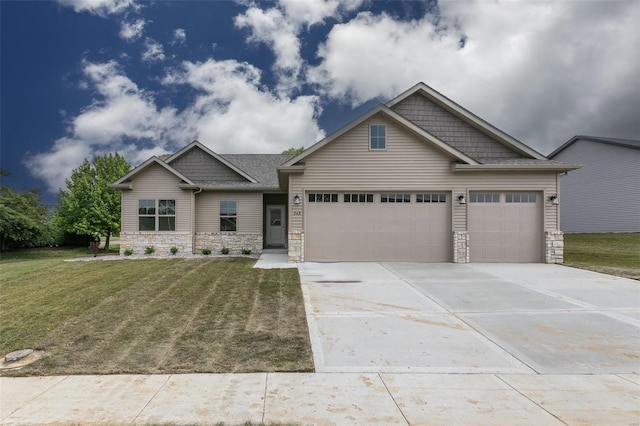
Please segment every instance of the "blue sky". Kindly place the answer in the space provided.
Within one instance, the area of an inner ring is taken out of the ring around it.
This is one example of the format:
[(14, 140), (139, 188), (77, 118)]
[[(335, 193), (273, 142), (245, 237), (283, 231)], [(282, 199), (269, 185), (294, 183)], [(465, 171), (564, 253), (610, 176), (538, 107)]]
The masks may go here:
[(384, 102), (421, 81), (545, 155), (576, 134), (639, 139), (640, 127), (640, 1), (535, 1), (521, 2), (280, 0), (276, 2), (88, 0), (62, 0), (54, 2), (0, 1), (1, 31), (1, 153), (1, 166), (12, 174), (1, 183), (18, 189), (41, 188), (48, 203), (55, 204), (55, 193), (84, 158), (119, 151), (134, 165), (151, 156), (175, 151), (196, 138), (218, 153), (278, 153), (289, 147), (309, 146), (379, 102)]

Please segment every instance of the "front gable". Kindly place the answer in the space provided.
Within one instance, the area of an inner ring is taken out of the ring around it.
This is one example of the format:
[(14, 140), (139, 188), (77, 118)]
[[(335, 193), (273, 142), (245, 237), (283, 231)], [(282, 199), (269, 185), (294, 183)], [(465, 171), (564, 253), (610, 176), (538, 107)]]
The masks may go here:
[(206, 184), (233, 183), (256, 183), (257, 180), (222, 157), (214, 152), (195, 139), (194, 141), (167, 159), (167, 163), (199, 183)]
[(171, 167), (185, 175), (189, 176), (192, 181), (199, 183), (205, 183), (209, 184), (214, 183), (249, 182), (247, 178), (231, 168), (218, 159), (210, 155), (200, 148), (196, 146), (175, 159), (169, 163)]
[(460, 151), (476, 159), (532, 158), (529, 156), (525, 156), (504, 144), (497, 141), (468, 123), (458, 116), (440, 106), (420, 93), (414, 93), (391, 107), (395, 111), (431, 134)]

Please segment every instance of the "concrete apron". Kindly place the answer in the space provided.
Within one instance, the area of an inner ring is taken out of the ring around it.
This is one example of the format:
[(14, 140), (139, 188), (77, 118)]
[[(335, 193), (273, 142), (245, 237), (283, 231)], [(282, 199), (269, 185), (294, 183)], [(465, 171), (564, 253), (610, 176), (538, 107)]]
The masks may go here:
[(636, 281), (555, 265), (531, 264), (490, 264), (340, 263), (327, 264), (305, 263), (299, 265), (316, 368), (318, 372), (378, 372), (537, 374), (640, 374), (640, 286)]

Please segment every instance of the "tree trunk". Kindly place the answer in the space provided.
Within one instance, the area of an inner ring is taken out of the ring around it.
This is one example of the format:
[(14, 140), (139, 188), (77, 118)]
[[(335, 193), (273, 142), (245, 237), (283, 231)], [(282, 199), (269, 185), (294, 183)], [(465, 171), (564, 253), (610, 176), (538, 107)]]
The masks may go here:
[(109, 248), (111, 232), (107, 232), (106, 235), (104, 247), (104, 252), (108, 252)]

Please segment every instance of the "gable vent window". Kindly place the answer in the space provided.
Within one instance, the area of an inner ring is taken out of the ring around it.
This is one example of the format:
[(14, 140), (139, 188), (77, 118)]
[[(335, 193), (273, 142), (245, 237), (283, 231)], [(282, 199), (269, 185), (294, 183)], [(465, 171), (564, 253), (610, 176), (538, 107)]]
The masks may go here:
[(371, 124), (369, 127), (369, 146), (370, 150), (386, 150), (386, 125), (382, 124)]
[(373, 203), (374, 198), (373, 194), (344, 194), (343, 202), (347, 203)]
[(308, 199), (310, 203), (338, 203), (338, 193), (308, 193)]
[(446, 203), (446, 194), (444, 193), (426, 193), (424, 194), (416, 194), (416, 202), (419, 203)]
[(385, 193), (381, 194), (381, 203), (409, 203), (411, 202), (411, 198), (410, 194), (383, 194)]
[(220, 200), (220, 232), (235, 232), (237, 229), (237, 205), (236, 201)]
[(500, 203), (500, 193), (470, 193), (470, 203)]
[(175, 231), (176, 200), (157, 200), (157, 209), (156, 207), (156, 199), (139, 199), (138, 221), (138, 231)]

